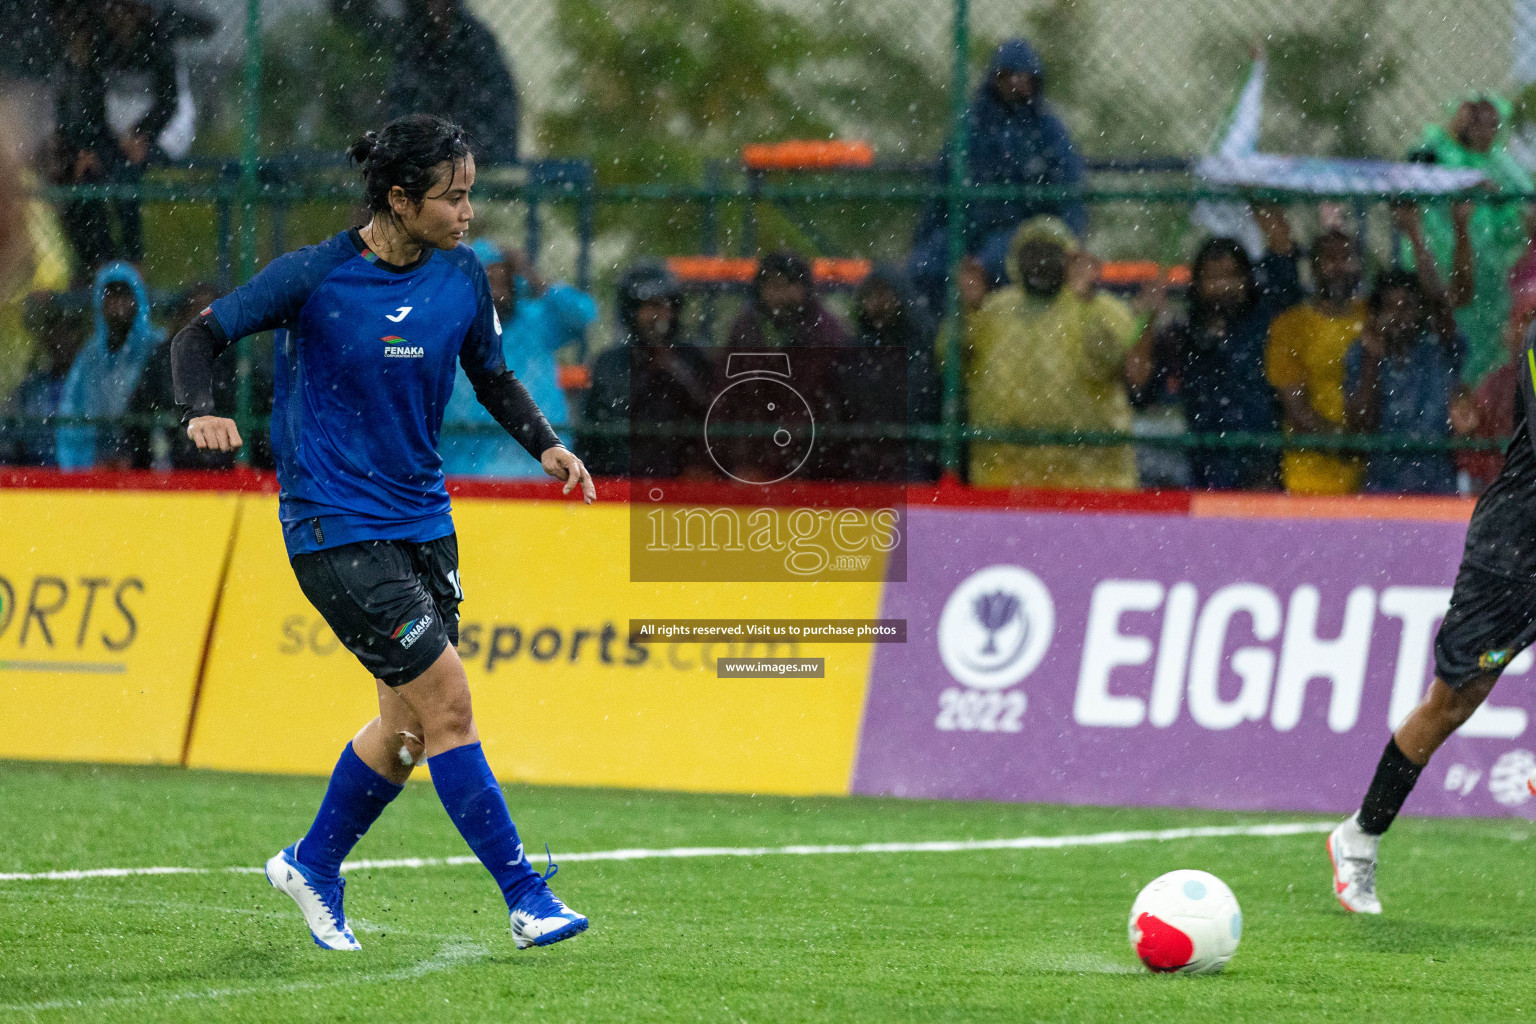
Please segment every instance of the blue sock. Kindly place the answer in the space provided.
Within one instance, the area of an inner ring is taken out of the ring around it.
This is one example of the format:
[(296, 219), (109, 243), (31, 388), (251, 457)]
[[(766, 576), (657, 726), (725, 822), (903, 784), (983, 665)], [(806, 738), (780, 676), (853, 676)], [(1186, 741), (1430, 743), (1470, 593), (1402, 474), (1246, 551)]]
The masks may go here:
[(526, 858), (515, 826), (509, 814), (503, 794), (488, 765), (479, 742), (448, 750), (428, 759), (433, 782), (443, 806), (471, 849), (494, 877), (510, 908), (539, 875)]
[(349, 742), (341, 754), (314, 822), (305, 837), (298, 843), (295, 858), (300, 864), (326, 879), (336, 877), (345, 856), (403, 788), (379, 775), (357, 756)]

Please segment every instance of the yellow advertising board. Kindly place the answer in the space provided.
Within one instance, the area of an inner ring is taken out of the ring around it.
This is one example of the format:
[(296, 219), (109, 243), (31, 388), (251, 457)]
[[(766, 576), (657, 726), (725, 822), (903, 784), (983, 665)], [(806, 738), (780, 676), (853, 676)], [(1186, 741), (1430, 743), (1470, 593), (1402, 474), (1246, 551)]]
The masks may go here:
[(235, 495), (76, 492), (63, 490), (0, 490), (0, 704), (7, 714), (0, 735), (0, 757), (123, 762), (177, 762), (181, 756), (219, 580), (237, 518), (239, 500)]
[(343, 746), (377, 711), (376, 687), (366, 670), (345, 650), (305, 598), (289, 566), (278, 518), (276, 497), (248, 496), (217, 616), (188, 757), (188, 766), (262, 772), (329, 774)]
[[(629, 643), (630, 618), (874, 618), (878, 612), (880, 583), (632, 583), (629, 579), (629, 511), (624, 504), (460, 499), (455, 505), (463, 591), (460, 646), (474, 694), (476, 716), (491, 765), (501, 777), (536, 783), (803, 794), (847, 792), (872, 650), (868, 643), (815, 644)], [(372, 682), (363, 668), (341, 647), (302, 595), (284, 556), (273, 500), (250, 499), (221, 607), (191, 751), (192, 765), (239, 770), (327, 773), (346, 740), (376, 711)], [(717, 679), (716, 657), (825, 657), (825, 679)]]

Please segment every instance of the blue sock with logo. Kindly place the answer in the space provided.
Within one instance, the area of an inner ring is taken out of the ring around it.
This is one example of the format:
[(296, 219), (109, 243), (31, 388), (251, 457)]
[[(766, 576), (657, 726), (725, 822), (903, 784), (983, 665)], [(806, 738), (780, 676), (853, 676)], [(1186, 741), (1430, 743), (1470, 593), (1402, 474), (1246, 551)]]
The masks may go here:
[(427, 760), (433, 782), (443, 806), (471, 849), (494, 877), (510, 909), (539, 875), (528, 861), (502, 792), (489, 767), (480, 743), (476, 742), (440, 753)]
[(403, 787), (382, 777), (359, 758), (349, 742), (343, 751), (332, 774), (326, 793), (312, 826), (298, 845), (294, 859), (324, 879), (335, 878), (345, 857)]

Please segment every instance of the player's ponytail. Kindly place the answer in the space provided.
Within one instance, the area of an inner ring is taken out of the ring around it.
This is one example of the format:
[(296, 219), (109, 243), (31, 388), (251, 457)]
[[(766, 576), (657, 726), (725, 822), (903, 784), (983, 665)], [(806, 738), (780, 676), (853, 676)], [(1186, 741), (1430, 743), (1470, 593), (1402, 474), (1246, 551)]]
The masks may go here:
[(442, 163), (450, 163), (453, 169), (450, 179), (459, 173), (459, 165), (471, 152), (470, 142), (465, 132), (455, 124), (434, 115), (414, 114), (396, 119), (377, 132), (369, 131), (346, 150), (349, 158), (360, 166), (364, 184), (364, 199), (370, 211), (376, 214), (393, 214), (389, 199), (392, 188), (398, 186), (412, 203), (418, 205), (426, 198)]

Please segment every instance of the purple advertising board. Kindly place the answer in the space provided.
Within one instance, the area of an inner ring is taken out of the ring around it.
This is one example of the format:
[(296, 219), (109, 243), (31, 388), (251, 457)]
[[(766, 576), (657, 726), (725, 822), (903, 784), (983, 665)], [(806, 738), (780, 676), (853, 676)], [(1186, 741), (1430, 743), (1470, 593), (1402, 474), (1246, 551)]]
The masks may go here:
[[(877, 645), (853, 778), (854, 793), (967, 799), (1346, 813), (1356, 807), (1392, 728), (1412, 709), (1433, 677), (1433, 641), (1459, 561), (1466, 527), (1458, 523), (1369, 519), (1226, 519), (1138, 514), (1069, 514), (910, 509), (908, 582), (885, 585), (880, 616), (908, 620), (906, 645)], [(1529, 652), (1514, 659), (1488, 703), (1437, 753), (1405, 809), (1408, 814), (1536, 816), (1526, 780), (1536, 766), (1536, 735), (1527, 735), (1533, 702)]]

